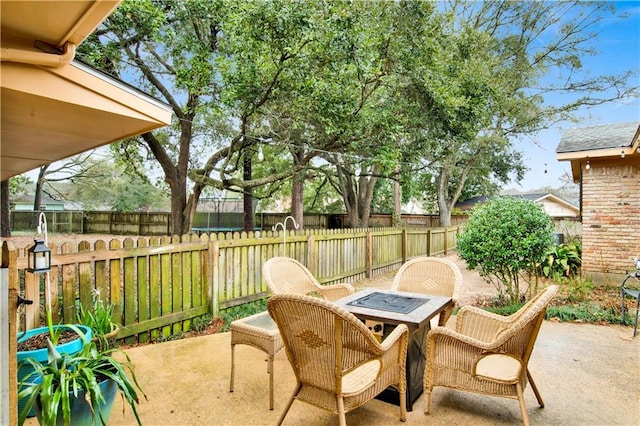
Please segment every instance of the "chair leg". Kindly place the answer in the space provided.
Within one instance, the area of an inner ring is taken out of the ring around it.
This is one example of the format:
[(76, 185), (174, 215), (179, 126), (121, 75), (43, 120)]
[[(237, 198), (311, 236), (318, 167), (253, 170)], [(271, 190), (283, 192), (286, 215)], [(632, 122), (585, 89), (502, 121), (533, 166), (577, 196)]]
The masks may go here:
[(536, 397), (540, 407), (544, 409), (544, 403), (532, 377), (528, 369), (527, 369), (526, 373), (530, 385)]
[(400, 410), (400, 419), (402, 422), (406, 422), (406, 388), (405, 390), (400, 392), (399, 394)]
[(636, 309), (634, 327), (634, 332), (633, 337), (635, 338), (637, 334), (638, 320), (638, 315), (640, 308), (640, 294), (636, 301)]
[(425, 387), (424, 390), (424, 395), (425, 403), (424, 414), (427, 415), (430, 413), (430, 407), (432, 388), (430, 387)]
[(274, 410), (274, 375), (273, 366), (274, 356), (269, 356), (268, 361), (269, 386), (270, 392), (270, 407), (269, 405), (270, 410)]
[(523, 390), (522, 386), (520, 382), (519, 381), (516, 385), (517, 392), (519, 404), (520, 406), (521, 414), (524, 426), (529, 426), (529, 420), (525, 403), (523, 394)]
[(233, 343), (231, 346), (231, 363), (230, 384), (230, 392), (234, 392), (234, 385), (235, 365), (235, 346)]
[(622, 288), (620, 289), (621, 297), (621, 303), (622, 321), (622, 325), (626, 325), (625, 314), (625, 296), (624, 289)]
[(289, 410), (293, 403), (301, 388), (301, 384), (298, 384), (279, 419), (277, 424), (278, 426), (282, 425), (283, 422)]
[(344, 401), (342, 397), (343, 396), (336, 396), (337, 400), (338, 411), (339, 419), (339, 425), (342, 426), (346, 426), (346, 418), (344, 406)]

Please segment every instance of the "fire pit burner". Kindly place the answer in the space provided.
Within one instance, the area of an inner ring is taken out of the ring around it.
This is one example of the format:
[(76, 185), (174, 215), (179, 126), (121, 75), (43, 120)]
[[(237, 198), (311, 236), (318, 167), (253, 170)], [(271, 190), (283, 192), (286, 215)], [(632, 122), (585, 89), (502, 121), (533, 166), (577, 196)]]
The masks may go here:
[(423, 304), (429, 301), (429, 299), (396, 295), (392, 295), (385, 293), (374, 292), (346, 304), (348, 305), (387, 311), (405, 314), (411, 312)]

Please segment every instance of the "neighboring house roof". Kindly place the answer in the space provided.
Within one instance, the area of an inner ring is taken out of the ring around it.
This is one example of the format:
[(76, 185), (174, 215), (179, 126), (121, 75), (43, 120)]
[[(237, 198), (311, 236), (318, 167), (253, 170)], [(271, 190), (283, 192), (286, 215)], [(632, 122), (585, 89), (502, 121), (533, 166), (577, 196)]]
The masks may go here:
[(610, 159), (640, 156), (640, 122), (627, 122), (570, 129), (565, 131), (557, 148), (557, 161), (571, 161), (572, 175), (574, 182), (579, 182), (583, 163), (601, 159)]
[[(550, 193), (531, 193), (527, 194), (507, 195), (501, 195), (501, 197), (507, 197), (522, 198), (542, 204), (547, 212), (552, 216), (575, 216), (579, 215), (579, 207), (572, 202)], [(456, 203), (455, 207), (461, 210), (470, 210), (478, 204), (485, 203), (496, 197), (490, 196), (477, 196), (462, 202)], [(553, 209), (549, 207), (551, 205), (556, 205), (560, 207), (560, 209)]]
[[(11, 203), (29, 203), (33, 204), (35, 199), (34, 195), (24, 194), (17, 196), (9, 198)], [(45, 195), (42, 194), (41, 203), (54, 204), (60, 203), (61, 205), (65, 203), (62, 201), (55, 200)]]
[(113, 12), (121, 0), (76, 0), (72, 1), (0, 1), (0, 48), (1, 124), (0, 181), (81, 152), (159, 128), (170, 124), (172, 113), (169, 106), (114, 78), (74, 60), (76, 48)]
[[(22, 195), (11, 198), (10, 199), (10, 203), (13, 207), (14, 210), (33, 210), (35, 195)], [(65, 210), (66, 203), (63, 201), (55, 200), (43, 194), (41, 201), (41, 210)]]

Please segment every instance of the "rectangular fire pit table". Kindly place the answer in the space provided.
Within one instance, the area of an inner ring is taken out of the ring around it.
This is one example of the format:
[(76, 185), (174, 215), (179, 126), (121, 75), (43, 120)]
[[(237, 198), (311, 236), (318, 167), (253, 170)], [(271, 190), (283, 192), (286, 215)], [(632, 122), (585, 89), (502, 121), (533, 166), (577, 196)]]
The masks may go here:
[[(407, 396), (407, 410), (412, 411), (413, 404), (423, 391), (423, 381), (426, 347), (425, 337), (430, 328), (430, 320), (439, 314), (452, 303), (452, 299), (448, 297), (436, 296), (396, 291), (368, 288), (338, 300), (335, 303), (352, 313), (366, 324), (380, 340), (384, 340), (398, 324), (406, 324), (409, 330), (409, 340), (406, 364)], [(381, 400), (399, 405), (399, 394), (396, 388), (390, 387), (380, 394), (377, 398)]]

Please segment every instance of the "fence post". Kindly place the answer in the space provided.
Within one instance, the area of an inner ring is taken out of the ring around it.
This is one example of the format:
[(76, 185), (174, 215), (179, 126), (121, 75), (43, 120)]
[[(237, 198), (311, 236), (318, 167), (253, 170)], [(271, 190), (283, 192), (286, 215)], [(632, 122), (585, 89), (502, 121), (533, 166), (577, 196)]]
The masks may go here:
[(427, 232), (427, 243), (426, 252), (427, 256), (431, 256), (432, 249), (431, 251), (432, 244), (432, 228), (429, 228)]
[(210, 241), (208, 251), (209, 263), (211, 266), (208, 279), (209, 281), (209, 295), (210, 310), (213, 317), (217, 316), (219, 312), (218, 294), (219, 286), (219, 244), (217, 240)]
[(408, 233), (406, 228), (402, 228), (402, 232), (401, 236), (402, 242), (401, 248), (402, 264), (406, 263), (407, 259), (408, 247)]
[(25, 299), (33, 301), (33, 303), (25, 306), (25, 330), (29, 330), (38, 327), (40, 324), (40, 293), (39, 289), (40, 285), (40, 274), (33, 273), (25, 271), (24, 275), (25, 287)]
[[(307, 240), (307, 245), (306, 262), (312, 274), (316, 275), (317, 273), (316, 257), (315, 244), (315, 240), (313, 235), (309, 234)], [(306, 229), (305, 232), (309, 232)]]
[(8, 374), (8, 413), (2, 414), (2, 419), (8, 418), (10, 424), (17, 424), (17, 408), (18, 404), (17, 397), (18, 384), (17, 375), (17, 331), (18, 327), (17, 304), (17, 300), (19, 288), (19, 279), (17, 265), (17, 251), (12, 242), (4, 241), (2, 244), (1, 265), (3, 269), (2, 276), (2, 283), (7, 279), (8, 283), (7, 287), (2, 286), (1, 292), (8, 291), (7, 304), (8, 333), (1, 336), (7, 337), (8, 342), (2, 345), (7, 347), (8, 361), (2, 357), (3, 363), (1, 367), (3, 370), (3, 374)]
[(366, 278), (370, 278), (372, 275), (372, 269), (373, 257), (372, 253), (373, 243), (373, 237), (371, 231), (367, 231), (366, 236), (366, 242), (365, 246), (366, 254), (365, 252), (366, 270)]
[(444, 253), (445, 257), (448, 253), (448, 238), (449, 228), (445, 228), (444, 235), (444, 241), (443, 243)]

